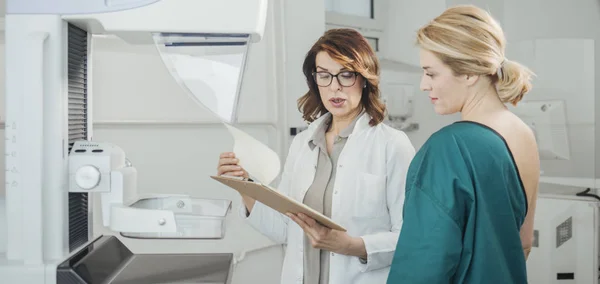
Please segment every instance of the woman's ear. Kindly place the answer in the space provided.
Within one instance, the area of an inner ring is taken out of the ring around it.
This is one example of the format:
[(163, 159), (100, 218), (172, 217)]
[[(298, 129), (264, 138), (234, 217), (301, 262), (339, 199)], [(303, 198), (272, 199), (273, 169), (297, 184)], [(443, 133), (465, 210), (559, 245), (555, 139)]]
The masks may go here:
[(468, 86), (472, 86), (479, 80), (480, 76), (478, 75), (463, 75), (464, 81), (467, 85)]

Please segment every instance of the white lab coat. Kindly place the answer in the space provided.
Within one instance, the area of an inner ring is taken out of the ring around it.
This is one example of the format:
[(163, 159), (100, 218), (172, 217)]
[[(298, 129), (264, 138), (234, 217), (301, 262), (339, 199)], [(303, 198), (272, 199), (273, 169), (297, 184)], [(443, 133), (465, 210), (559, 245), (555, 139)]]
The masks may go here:
[[(332, 220), (345, 227), (351, 237), (361, 237), (364, 241), (368, 257), (366, 264), (361, 263), (358, 257), (331, 253), (330, 264), (330, 284), (377, 284), (386, 282), (401, 227), (406, 175), (410, 162), (415, 154), (415, 150), (405, 133), (382, 124), (373, 127), (369, 125), (370, 116), (365, 113), (358, 120), (354, 129), (340, 155), (334, 189), (332, 209)], [(303, 244), (304, 232), (298, 225), (286, 216), (256, 201), (250, 215), (246, 218), (246, 210), (243, 205), (239, 212), (254, 228), (275, 242), (287, 245), (282, 271), (281, 284), (303, 283)], [(316, 129), (330, 114), (326, 114), (310, 125), (307, 129), (296, 136), (291, 145), (277, 190), (301, 203), (313, 180), (317, 163), (318, 147), (313, 150), (309, 147), (309, 140)]]

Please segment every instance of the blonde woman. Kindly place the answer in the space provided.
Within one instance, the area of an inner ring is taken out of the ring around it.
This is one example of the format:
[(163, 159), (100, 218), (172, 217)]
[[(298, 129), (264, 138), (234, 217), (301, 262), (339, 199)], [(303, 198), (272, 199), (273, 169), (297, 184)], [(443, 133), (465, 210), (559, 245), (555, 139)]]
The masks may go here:
[(462, 119), (434, 133), (417, 153), (411, 164), (407, 177), (403, 224), (387, 283), (527, 283), (525, 261), (532, 245), (534, 216), (539, 178), (539, 159), (536, 141), (530, 128), (506, 108), (505, 103), (517, 104), (530, 89), (532, 72), (525, 67), (505, 57), (505, 39), (501, 27), (488, 13), (474, 6), (457, 6), (447, 10), (418, 31), (417, 42), (420, 48), (420, 60), (424, 73), (420, 87), (428, 93), (436, 113), (443, 115), (460, 112)]

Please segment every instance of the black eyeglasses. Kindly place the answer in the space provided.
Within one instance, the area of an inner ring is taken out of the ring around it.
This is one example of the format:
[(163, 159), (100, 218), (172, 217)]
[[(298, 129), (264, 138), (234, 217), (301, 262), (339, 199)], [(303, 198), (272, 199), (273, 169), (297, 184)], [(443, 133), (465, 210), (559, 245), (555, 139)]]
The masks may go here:
[(351, 71), (344, 71), (334, 75), (328, 72), (322, 71), (317, 72), (312, 73), (316, 83), (318, 86), (325, 87), (329, 86), (331, 84), (334, 77), (337, 78), (339, 84), (344, 87), (350, 87), (354, 85), (356, 81), (357, 75), (360, 73)]

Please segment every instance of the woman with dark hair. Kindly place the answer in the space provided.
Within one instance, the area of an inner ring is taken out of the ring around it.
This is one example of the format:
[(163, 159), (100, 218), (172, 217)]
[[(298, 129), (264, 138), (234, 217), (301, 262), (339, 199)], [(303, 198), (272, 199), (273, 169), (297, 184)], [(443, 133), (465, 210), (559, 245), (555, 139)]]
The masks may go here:
[[(243, 217), (256, 229), (276, 242), (287, 245), (280, 283), (327, 283), (336, 284), (367, 283), (385, 283), (391, 263), (402, 223), (405, 177), (408, 166), (415, 153), (415, 149), (405, 134), (382, 123), (385, 116), (385, 106), (380, 99), (379, 86), (379, 64), (375, 54), (368, 42), (362, 35), (352, 29), (334, 29), (326, 32), (313, 46), (306, 55), (303, 70), (309, 89), (307, 93), (298, 100), (299, 109), (310, 124), (307, 130), (302, 132), (295, 137), (290, 148), (278, 189), (282, 193), (322, 213), (346, 228), (347, 232), (333, 230), (320, 225), (314, 220), (304, 215), (282, 214), (246, 196), (242, 196), (244, 205), (241, 211)], [(239, 166), (234, 153), (223, 153), (219, 159), (218, 175), (226, 175), (248, 177), (247, 172)]]

